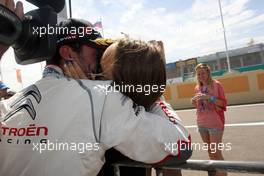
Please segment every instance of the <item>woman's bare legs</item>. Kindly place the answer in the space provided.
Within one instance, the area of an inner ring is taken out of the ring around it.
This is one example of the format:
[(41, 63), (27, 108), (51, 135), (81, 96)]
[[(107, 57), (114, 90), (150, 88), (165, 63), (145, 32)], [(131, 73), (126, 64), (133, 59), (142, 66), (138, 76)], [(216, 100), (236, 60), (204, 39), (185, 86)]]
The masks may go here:
[[(204, 143), (206, 143), (208, 146), (208, 153), (210, 160), (224, 160), (221, 150), (218, 150), (219, 143), (223, 142), (222, 141), (223, 133), (211, 134), (208, 133), (210, 132), (200, 132), (200, 135)], [(227, 173), (223, 171), (218, 171), (216, 175), (217, 176), (227, 176)]]
[[(218, 133), (216, 134), (210, 135), (210, 143), (212, 147), (211, 148), (211, 152), (209, 154), (210, 159), (213, 160), (224, 160), (222, 153), (222, 151), (218, 149), (219, 144), (222, 143), (223, 133), (222, 131), (222, 133)], [(227, 176), (227, 172), (223, 171), (218, 171), (220, 172), (217, 172), (216, 176)]]

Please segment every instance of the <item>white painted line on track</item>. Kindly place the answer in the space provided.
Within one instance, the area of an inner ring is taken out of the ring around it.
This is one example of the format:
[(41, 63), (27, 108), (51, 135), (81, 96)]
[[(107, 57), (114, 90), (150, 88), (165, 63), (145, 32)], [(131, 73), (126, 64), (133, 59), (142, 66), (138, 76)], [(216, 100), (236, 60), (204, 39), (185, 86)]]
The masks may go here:
[[(258, 104), (251, 104), (241, 105), (237, 105), (227, 106), (227, 109), (237, 108), (246, 107), (260, 106), (264, 106), (264, 103), (260, 103)], [(182, 110), (176, 110), (176, 112), (183, 112), (196, 111), (196, 109), (186, 109)]]
[(262, 103), (258, 103), (260, 104), (253, 104), (239, 105), (227, 106), (227, 108), (235, 108), (246, 107), (259, 106), (264, 106), (264, 104)]
[[(225, 124), (225, 127), (234, 127), (249, 126), (263, 126), (264, 124), (264, 122), (254, 122), (250, 123), (243, 123), (229, 124)], [(197, 128), (197, 125), (192, 125), (188, 126), (184, 126), (189, 129), (192, 128)]]

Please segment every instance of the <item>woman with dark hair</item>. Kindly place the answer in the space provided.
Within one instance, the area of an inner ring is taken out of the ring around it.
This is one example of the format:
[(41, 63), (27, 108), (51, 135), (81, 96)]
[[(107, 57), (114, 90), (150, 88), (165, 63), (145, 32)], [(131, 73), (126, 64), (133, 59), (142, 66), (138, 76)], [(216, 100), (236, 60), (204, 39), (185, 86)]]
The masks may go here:
[[(164, 55), (158, 49), (159, 46), (151, 43), (146, 43), (142, 41), (130, 40), (121, 40), (117, 43), (114, 43), (104, 54), (102, 58), (101, 65), (104, 75), (106, 75), (106, 78), (111, 79), (117, 85), (124, 87), (128, 87), (128, 88), (123, 91), (121, 90), (123, 94), (131, 98), (136, 104), (143, 106), (147, 110), (149, 110), (151, 106), (162, 95), (165, 90), (166, 83), (165, 58), (161, 57)], [(131, 85), (132, 90), (128, 89)], [(113, 53), (113, 55), (108, 53)], [(142, 89), (140, 88), (142, 85)]]
[[(102, 72), (99, 74), (94, 74), (90, 77), (100, 77), (100, 79), (109, 80), (113, 80), (112, 84), (115, 88), (119, 88), (120, 92), (133, 100), (135, 104), (135, 108), (144, 107), (147, 111), (151, 111), (151, 109), (160, 98), (165, 91), (166, 83), (165, 57), (162, 42), (153, 41), (149, 42), (145, 42), (137, 40), (122, 39), (110, 45), (104, 53), (101, 59), (101, 63), (100, 63)], [(98, 175), (98, 176), (109, 175), (113, 175), (113, 170), (111, 163), (122, 160), (128, 159), (128, 158), (112, 148), (106, 152), (106, 163)], [(72, 62), (66, 62), (64, 69), (65, 74), (76, 79), (88, 79), (76, 63)], [(128, 176), (141, 176), (152, 173), (150, 171), (142, 168), (121, 168), (121, 174)], [(174, 171), (176, 172), (166, 172), (175, 175), (181, 175), (180, 172)]]

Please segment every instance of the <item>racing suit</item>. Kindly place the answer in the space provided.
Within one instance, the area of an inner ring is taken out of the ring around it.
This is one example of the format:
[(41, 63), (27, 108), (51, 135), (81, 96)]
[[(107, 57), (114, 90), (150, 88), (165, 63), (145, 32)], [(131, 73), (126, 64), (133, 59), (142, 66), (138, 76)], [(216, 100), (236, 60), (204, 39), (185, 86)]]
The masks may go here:
[(164, 163), (172, 161), (183, 161), (189, 158), (191, 154), (191, 150), (186, 148), (180, 151), (179, 144), (190, 144), (190, 138), (189, 134), (174, 111), (163, 101), (157, 102), (152, 108), (150, 112), (146, 112), (143, 107), (136, 105), (133, 101), (117, 91), (109, 91), (111, 81), (76, 80), (60, 76), (61, 70), (54, 70), (54, 72), (49, 72), (39, 81), (18, 93), (10, 99), (2, 101), (0, 105), (2, 121), (2, 132), (0, 140), (0, 175), (9, 176), (63, 176), (67, 175), (76, 176), (96, 176), (104, 162), (104, 155), (106, 150), (110, 148), (114, 148), (130, 158), (134, 160), (149, 163)]

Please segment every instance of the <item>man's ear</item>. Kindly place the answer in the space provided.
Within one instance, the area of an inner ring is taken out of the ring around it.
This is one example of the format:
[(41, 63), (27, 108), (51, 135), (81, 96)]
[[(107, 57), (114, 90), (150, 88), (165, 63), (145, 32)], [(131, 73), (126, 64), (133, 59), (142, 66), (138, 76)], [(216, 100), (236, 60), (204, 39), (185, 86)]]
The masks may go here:
[(72, 58), (72, 57), (74, 54), (74, 52), (71, 47), (67, 46), (68, 45), (64, 45), (60, 47), (59, 51), (61, 58), (65, 60), (71, 58)]

